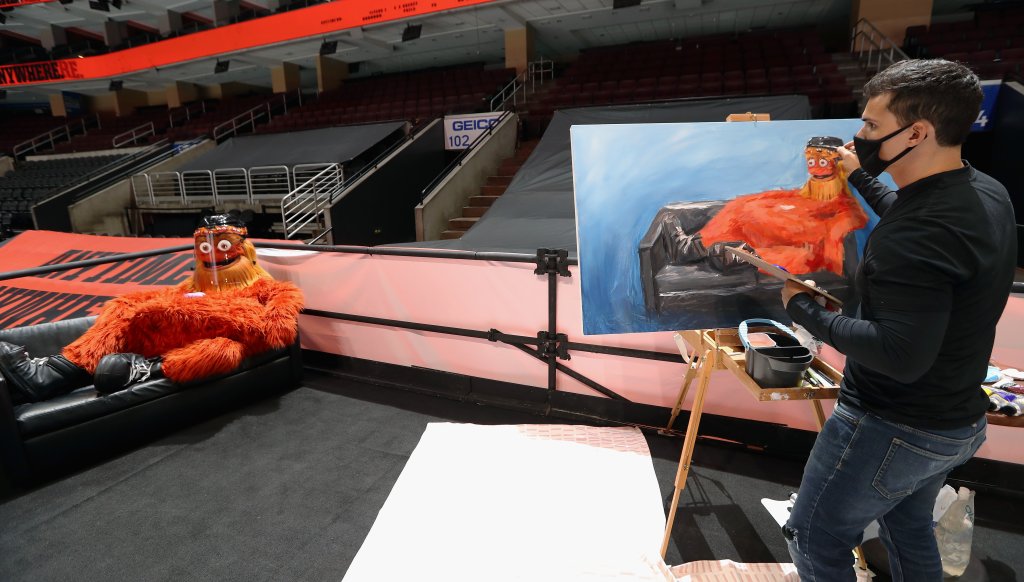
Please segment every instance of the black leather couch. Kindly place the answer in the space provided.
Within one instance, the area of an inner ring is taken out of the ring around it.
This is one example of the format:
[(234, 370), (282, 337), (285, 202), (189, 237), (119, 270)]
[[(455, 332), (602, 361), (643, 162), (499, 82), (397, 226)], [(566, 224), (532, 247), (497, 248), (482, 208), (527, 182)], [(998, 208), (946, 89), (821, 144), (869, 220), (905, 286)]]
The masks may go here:
[[(686, 233), (697, 233), (728, 201), (698, 201), (667, 204), (658, 211), (640, 242), (638, 250), (641, 282), (646, 310), (653, 313), (661, 313), (691, 310), (741, 314), (743, 313), (782, 316), (779, 295), (782, 283), (773, 277), (760, 274), (755, 267), (742, 268), (723, 273), (711, 268), (706, 261), (683, 265), (673, 264), (670, 259), (671, 234), (662, 231), (665, 216), (674, 215)], [(823, 271), (801, 275), (816, 282), (838, 298), (845, 301), (851, 293), (852, 271), (842, 277), (831, 272)], [(845, 263), (847, 270), (858, 261), (855, 235), (851, 233), (844, 238)]]
[[(229, 374), (186, 385), (175, 384), (164, 378), (143, 382), (106, 396), (101, 395), (90, 385), (46, 401), (13, 405), (7, 380), (0, 373), (0, 463), (13, 482), (23, 484), (78, 468), (186, 425), (206, 419), (262, 397), (282, 392), (298, 386), (302, 372), (301, 351), (297, 342), (291, 347), (262, 354), (246, 360), (240, 368)], [(31, 357), (38, 357), (56, 354), (91, 326), (95, 318), (81, 318), (0, 331), (0, 340), (26, 347)]]

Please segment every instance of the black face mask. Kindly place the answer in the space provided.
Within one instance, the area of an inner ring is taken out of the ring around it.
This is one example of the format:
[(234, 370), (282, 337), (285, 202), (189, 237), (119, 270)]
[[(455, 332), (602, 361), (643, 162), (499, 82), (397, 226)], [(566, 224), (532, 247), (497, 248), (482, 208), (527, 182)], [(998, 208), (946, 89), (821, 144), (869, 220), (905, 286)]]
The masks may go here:
[(909, 153), (915, 146), (908, 147), (889, 161), (880, 159), (880, 151), (882, 144), (886, 141), (911, 127), (914, 124), (910, 124), (879, 139), (869, 140), (855, 136), (853, 140), (856, 153), (862, 168), (868, 173), (876, 177), (887, 169), (891, 165)]

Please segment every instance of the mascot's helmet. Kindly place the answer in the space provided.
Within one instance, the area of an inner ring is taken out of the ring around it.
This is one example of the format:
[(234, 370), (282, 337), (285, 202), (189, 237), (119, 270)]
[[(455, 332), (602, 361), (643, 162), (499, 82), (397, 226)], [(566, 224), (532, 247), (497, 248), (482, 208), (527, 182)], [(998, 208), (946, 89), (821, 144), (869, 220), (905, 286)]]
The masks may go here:
[(257, 265), (255, 246), (247, 239), (247, 229), (242, 221), (236, 216), (229, 214), (205, 216), (194, 233), (194, 252), (196, 261), (191, 288), (195, 291), (207, 292), (249, 286), (262, 277), (270, 278), (269, 274)]

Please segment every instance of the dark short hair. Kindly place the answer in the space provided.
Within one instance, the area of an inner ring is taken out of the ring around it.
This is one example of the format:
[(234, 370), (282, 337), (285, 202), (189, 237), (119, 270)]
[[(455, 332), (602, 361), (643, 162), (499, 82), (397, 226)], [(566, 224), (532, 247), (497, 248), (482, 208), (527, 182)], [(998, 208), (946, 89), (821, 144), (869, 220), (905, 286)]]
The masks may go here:
[(888, 110), (895, 115), (902, 127), (922, 118), (928, 121), (937, 129), (935, 137), (939, 145), (946, 146), (960, 145), (965, 142), (980, 109), (982, 94), (979, 77), (964, 65), (942, 59), (921, 60), (914, 59), (896, 62), (873, 77), (864, 85), (864, 94), (868, 99), (884, 94), (890, 95)]

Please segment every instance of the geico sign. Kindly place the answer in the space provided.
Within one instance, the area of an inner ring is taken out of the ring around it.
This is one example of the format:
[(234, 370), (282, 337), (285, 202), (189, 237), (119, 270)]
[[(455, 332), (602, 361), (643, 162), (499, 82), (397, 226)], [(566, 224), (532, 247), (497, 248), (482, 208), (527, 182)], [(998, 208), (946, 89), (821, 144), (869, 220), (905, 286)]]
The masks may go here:
[(457, 131), (486, 130), (496, 124), (497, 119), (469, 119), (465, 120), (452, 120), (452, 130)]

